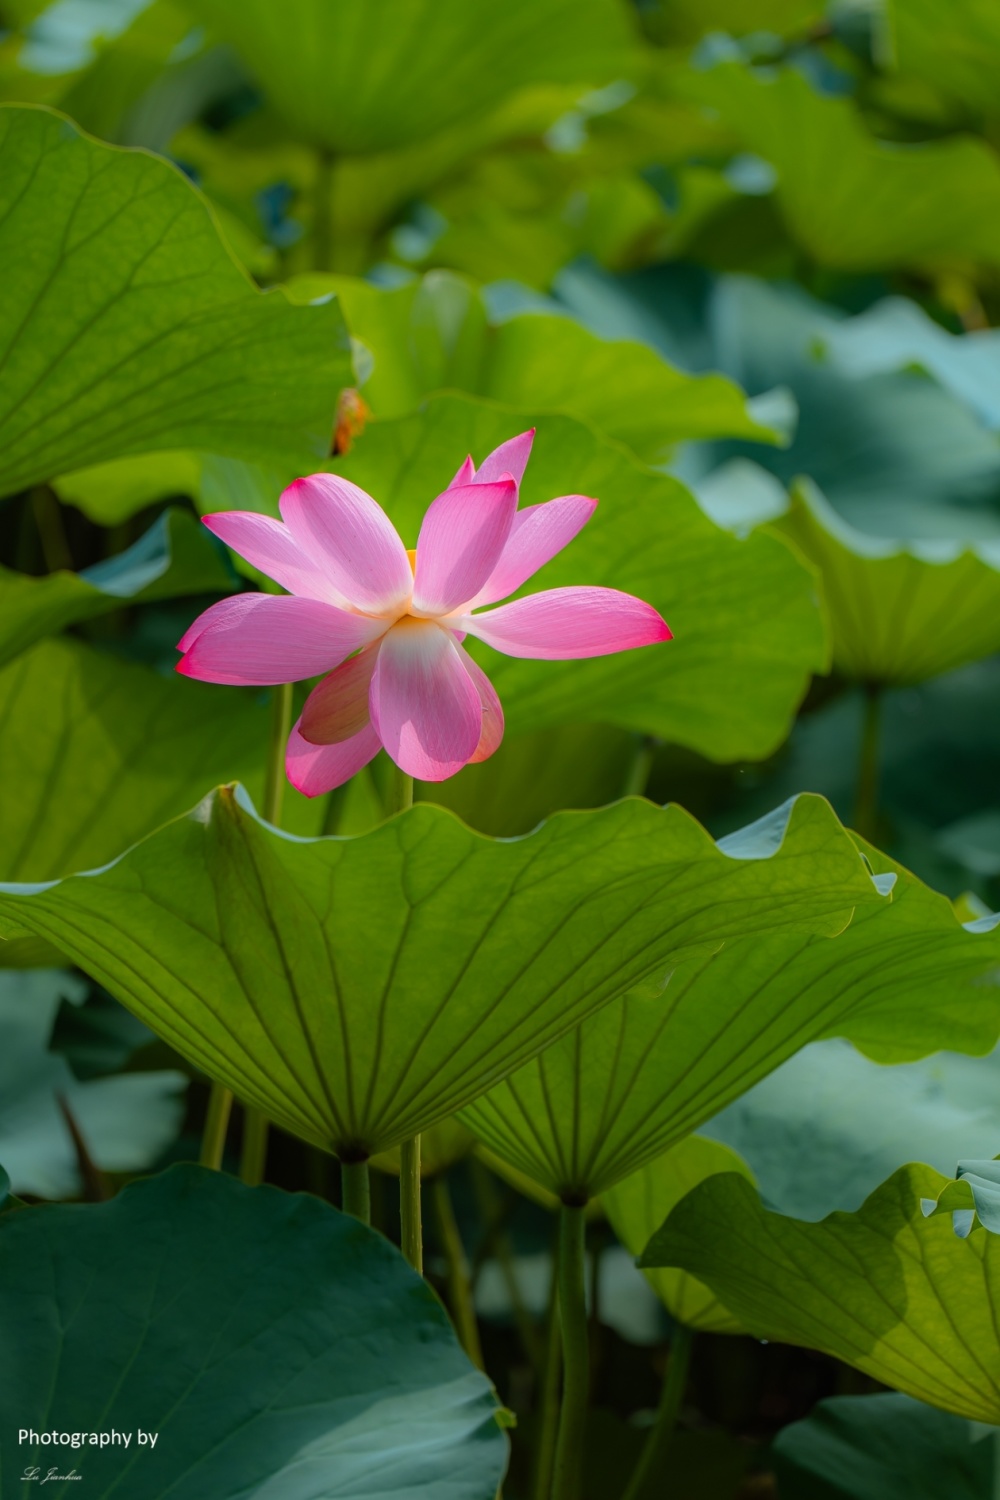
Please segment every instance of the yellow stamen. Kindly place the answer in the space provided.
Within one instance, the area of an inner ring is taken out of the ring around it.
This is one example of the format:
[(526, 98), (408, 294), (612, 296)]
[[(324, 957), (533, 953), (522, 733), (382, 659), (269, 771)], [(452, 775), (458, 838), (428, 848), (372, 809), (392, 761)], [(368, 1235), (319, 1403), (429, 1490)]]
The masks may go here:
[(417, 553), (415, 548), (413, 549), (407, 549), (407, 554), (413, 574), (415, 575), (416, 561)]

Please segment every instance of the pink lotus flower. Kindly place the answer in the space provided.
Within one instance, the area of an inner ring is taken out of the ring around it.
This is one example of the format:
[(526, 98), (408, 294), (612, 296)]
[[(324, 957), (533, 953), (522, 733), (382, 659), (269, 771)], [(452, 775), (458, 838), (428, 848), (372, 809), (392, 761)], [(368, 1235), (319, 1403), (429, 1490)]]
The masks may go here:
[(487, 677), (462, 646), (468, 633), (513, 657), (556, 659), (600, 656), (670, 639), (670, 630), (654, 608), (632, 596), (610, 588), (562, 587), (529, 596), (494, 609), (482, 609), (511, 594), (576, 536), (595, 509), (596, 501), (573, 494), (518, 511), (518, 489), (534, 436), (533, 429), (500, 445), (477, 471), (468, 457), (447, 489), (432, 502), (424, 517), (415, 551), (409, 553), (379, 504), (358, 487), (326, 472), (296, 481), (280, 497), (281, 522), (252, 512), (217, 513), (204, 520), (209, 529), (289, 593), (243, 593), (216, 603), (200, 616), (181, 639), (179, 673), (206, 681), (243, 685), (274, 685), (328, 673), (311, 693), (289, 738), (285, 768), (291, 782), (308, 796), (319, 795), (346, 781), (383, 747), (402, 770), (422, 781), (443, 781), (471, 762), (487, 759), (501, 743), (504, 725), (500, 701)]

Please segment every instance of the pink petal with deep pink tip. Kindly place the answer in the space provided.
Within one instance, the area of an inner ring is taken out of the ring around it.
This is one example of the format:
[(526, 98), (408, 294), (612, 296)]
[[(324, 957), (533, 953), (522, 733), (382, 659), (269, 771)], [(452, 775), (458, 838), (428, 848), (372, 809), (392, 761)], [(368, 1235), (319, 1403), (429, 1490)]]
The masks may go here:
[(368, 648), (344, 662), (318, 684), (307, 698), (299, 724), (299, 730), (304, 740), (314, 745), (341, 743), (355, 735), (370, 722), (369, 691), (378, 653), (377, 645)]
[(505, 598), (512, 593), (554, 556), (572, 541), (593, 514), (598, 501), (582, 496), (572, 495), (557, 498), (545, 503), (520, 510), (515, 515), (509, 536), (497, 565), (469, 607), (473, 608)]
[(273, 685), (295, 681), (329, 671), (361, 646), (366, 645), (384, 631), (386, 624), (318, 601), (288, 596), (246, 593), (213, 605), (208, 612), (183, 637), (190, 643), (176, 669), (180, 674), (206, 681), (236, 685)]
[(406, 549), (382, 508), (359, 487), (333, 474), (317, 474), (298, 480), (282, 493), (280, 511), (297, 544), (329, 578), (334, 587), (356, 608), (377, 614), (391, 611), (407, 601), (413, 581)]
[(434, 500), (424, 516), (416, 548), (416, 566), (413, 581), (413, 608), (429, 615), (446, 614), (474, 596), (489, 577), (500, 558), (517, 508), (517, 486), (509, 476), (495, 483), (465, 485), (445, 491)]
[(479, 692), (463, 663), (457, 646), (449, 632), (432, 622), (410, 621), (394, 626), (382, 641), (370, 693), (371, 720), (388, 754), (401, 769), (420, 780), (440, 781), (456, 773), (474, 754), (481, 739), (483, 713)]
[(472, 763), (484, 762), (498, 749), (504, 735), (504, 716), (499, 698), (490, 680), (469, 654), (459, 647), (459, 654), (466, 670), (472, 679), (479, 693), (483, 716), (479, 744), (470, 759)]
[(496, 480), (508, 473), (519, 486), (521, 481), (531, 452), (535, 429), (533, 428), (503, 443), (491, 452), (477, 470), (475, 478), (475, 483), (488, 483)]
[(252, 512), (218, 512), (203, 518), (203, 524), (244, 559), (293, 594), (338, 605), (346, 603), (344, 597), (309, 557), (299, 548), (288, 527), (273, 518)]
[(535, 594), (481, 614), (465, 615), (455, 620), (455, 624), (507, 655), (523, 658), (552, 659), (586, 658), (610, 654), (672, 639), (670, 629), (654, 607), (629, 594), (614, 589), (595, 587), (563, 587)]
[(370, 724), (349, 739), (337, 744), (319, 746), (308, 743), (300, 733), (300, 721), (292, 728), (287, 745), (285, 766), (288, 779), (300, 792), (309, 797), (321, 795), (346, 782), (373, 758), (381, 747), (378, 736)]
[(470, 454), (465, 459), (447, 488), (451, 489), (471, 483), (475, 479), (476, 469)]

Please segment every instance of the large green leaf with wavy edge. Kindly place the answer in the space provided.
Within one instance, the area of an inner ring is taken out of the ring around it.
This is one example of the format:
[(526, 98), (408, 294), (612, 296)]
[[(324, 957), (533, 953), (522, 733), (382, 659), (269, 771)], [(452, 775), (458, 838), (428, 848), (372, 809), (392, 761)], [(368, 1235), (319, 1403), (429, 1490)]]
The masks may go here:
[(929, 1167), (913, 1164), (900, 1168), (852, 1214), (834, 1213), (817, 1225), (766, 1212), (753, 1188), (743, 1177), (727, 1173), (706, 1180), (681, 1201), (645, 1249), (642, 1265), (679, 1267), (699, 1276), (754, 1335), (819, 1349), (912, 1396), (974, 1420), (1000, 1424), (1000, 1342), (996, 1334), (996, 1310), (1000, 1292), (1000, 1239), (981, 1230), (964, 1240), (957, 1238), (946, 1218), (924, 1218), (919, 1200), (936, 1197), (946, 1181)]
[(235, 581), (223, 555), (188, 512), (176, 508), (163, 514), (137, 543), (122, 553), (77, 574), (63, 569), (42, 577), (33, 577), (0, 567), (0, 666), (6, 663), (39, 640), (64, 628), (132, 604), (198, 593), (229, 592)]
[(894, 542), (860, 532), (838, 516), (815, 486), (803, 481), (792, 492), (790, 510), (770, 525), (795, 543), (820, 572), (831, 629), (834, 667), (845, 676), (873, 684), (901, 686), (920, 682), (1000, 651), (1000, 540), (970, 544), (940, 540)]
[[(908, 1060), (945, 1047), (986, 1053), (1000, 1035), (1000, 930), (994, 920), (960, 925), (949, 902), (865, 844), (864, 849), (884, 891), (895, 875), (891, 898), (859, 903), (850, 925), (835, 938), (778, 931), (726, 944), (722, 951), (676, 964), (660, 995), (632, 995), (600, 1012), (461, 1113), (463, 1119), (492, 1150), (569, 1202), (600, 1194), (689, 1134), (810, 1041), (844, 1034), (880, 1062)], [(753, 826), (763, 836), (780, 828), (781, 809)]]
[(279, 11), (267, 0), (186, 0), (190, 13), (237, 49), (283, 118), (301, 135), (337, 155), (365, 153), (415, 142), (490, 111), (523, 86), (541, 81), (593, 84), (613, 79), (629, 66), (632, 32), (626, 7), (617, 0), (483, 0), (471, 7), (463, 0), (373, 0), (362, 6), (347, 0), (291, 0)]
[[(494, 1500), (507, 1452), (491, 1385), (463, 1354), (439, 1300), (385, 1238), (310, 1195), (247, 1188), (224, 1174), (186, 1165), (132, 1184), (106, 1205), (41, 1206), (0, 1217), (0, 1326), (7, 1352), (0, 1375), (0, 1417), (6, 1431), (126, 1432), (130, 1446), (62, 1448), (9, 1441), (0, 1456), (0, 1485), (13, 1495), (27, 1466), (77, 1468), (89, 1496), (237, 1500), (252, 1494), (302, 1500), (334, 1494), (346, 1500)], [(136, 1431), (158, 1434), (155, 1446), (138, 1447)]]
[[(0, 671), (0, 826), (3, 830), (0, 872), (5, 879), (43, 880), (104, 864), (167, 820), (180, 814), (221, 779), (244, 774), (255, 795), (262, 793), (270, 712), (264, 697), (233, 689), (191, 684), (99, 652), (77, 640), (44, 641)], [(284, 810), (292, 828), (315, 831), (317, 807), (287, 787)]]
[(482, 395), (525, 410), (564, 411), (625, 444), (650, 464), (665, 460), (673, 443), (701, 438), (731, 436), (773, 443), (777, 434), (755, 418), (742, 391), (722, 375), (690, 375), (673, 366), (646, 345), (631, 341), (603, 339), (562, 313), (530, 312), (500, 320), (490, 318), (476, 285), (447, 271), (432, 271), (418, 281), (389, 290), (354, 278), (315, 275), (297, 278), (288, 287), (292, 296), (314, 298), (331, 290), (338, 296), (352, 335), (363, 343), (375, 362), (362, 393), (377, 417), (393, 417), (413, 411), (427, 394), (445, 387)]
[[(606, 722), (655, 734), (696, 749), (716, 760), (765, 756), (782, 741), (812, 670), (823, 670), (827, 649), (812, 576), (782, 540), (759, 534), (741, 540), (715, 527), (679, 482), (641, 467), (620, 448), (566, 416), (542, 416), (521, 493), (523, 505), (570, 493), (584, 493), (600, 500), (594, 517), (572, 543), (526, 584), (523, 593), (571, 584), (607, 585), (630, 592), (656, 605), (676, 635), (669, 645), (591, 660), (553, 663), (517, 660), (475, 647), (502, 700), (509, 732), (518, 733), (562, 723)], [(422, 515), (430, 501), (448, 483), (466, 452), (480, 462), (493, 447), (533, 422), (533, 417), (455, 395), (432, 399), (420, 415), (372, 424), (338, 468), (383, 503), (408, 545), (415, 545)]]
[[(600, 1201), (619, 1239), (637, 1258), (677, 1202), (706, 1177), (726, 1171), (743, 1173), (752, 1181), (752, 1175), (738, 1156), (724, 1145), (692, 1135), (603, 1193)], [(672, 1317), (689, 1328), (705, 1332), (735, 1334), (745, 1331), (708, 1288), (685, 1271), (669, 1268), (645, 1269), (644, 1274)]]
[(997, 1441), (977, 1441), (966, 1421), (895, 1392), (868, 1396), (840, 1396), (821, 1401), (806, 1418), (784, 1427), (774, 1440), (772, 1451), (781, 1500), (943, 1500), (993, 1500)]
[(660, 991), (664, 972), (686, 954), (712, 952), (730, 940), (775, 929), (837, 931), (856, 905), (880, 901), (856, 849), (821, 799), (802, 798), (764, 831), (752, 831), (728, 854), (685, 812), (632, 798), (596, 812), (561, 813), (525, 838), (494, 842), (470, 831), (447, 811), (423, 803), (356, 839), (295, 840), (259, 821), (242, 793), (223, 787), (188, 816), (170, 824), (100, 872), (43, 886), (2, 888), (0, 918), (10, 937), (32, 933), (56, 944), (185, 1056), (288, 1129), (349, 1159), (374, 1154), (446, 1118), (605, 1004), (644, 983)]
[(296, 308), (281, 291), (259, 293), (223, 243), (205, 201), (178, 169), (152, 154), (110, 147), (82, 134), (63, 116), (42, 108), (1, 106), (0, 119), (0, 258), (5, 266), (5, 297), (0, 322), (0, 493), (8, 493), (77, 468), (131, 453), (190, 446), (262, 460), (281, 458), (297, 464), (328, 453), (337, 392), (351, 381), (347, 336), (336, 302)]
[(715, 109), (753, 151), (772, 163), (778, 173), (777, 199), (792, 234), (815, 261), (822, 265), (857, 271), (896, 266), (919, 267), (942, 263), (1000, 265), (1000, 164), (985, 142), (966, 136), (908, 146), (874, 139), (869, 133), (852, 100), (817, 93), (801, 72), (789, 67), (758, 73), (728, 62), (705, 71), (690, 71), (677, 82), (682, 95)]

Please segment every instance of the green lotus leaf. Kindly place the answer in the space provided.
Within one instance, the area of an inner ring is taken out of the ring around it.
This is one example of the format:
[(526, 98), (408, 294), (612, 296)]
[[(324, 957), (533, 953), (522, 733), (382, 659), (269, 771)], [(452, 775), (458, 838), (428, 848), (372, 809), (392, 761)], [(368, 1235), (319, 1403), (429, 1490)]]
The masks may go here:
[(771, 1446), (782, 1500), (942, 1500), (992, 1500), (995, 1441), (972, 1441), (968, 1422), (895, 1392), (868, 1396), (843, 1396), (821, 1401), (807, 1417), (782, 1429)]
[[(582, 1201), (613, 1186), (692, 1132), (808, 1043), (822, 1037), (846, 1036), (879, 1061), (904, 1061), (947, 1047), (986, 1053), (1000, 1034), (1000, 930), (995, 919), (960, 925), (948, 901), (865, 845), (880, 891), (892, 887), (892, 901), (879, 898), (859, 903), (849, 927), (832, 937), (778, 930), (728, 943), (717, 953), (675, 965), (661, 995), (633, 994), (603, 1010), (465, 1110), (461, 1116), (490, 1148), (566, 1201)], [(744, 832), (777, 832), (788, 806)], [(800, 875), (802, 899), (807, 901), (809, 882), (822, 878), (819, 864)], [(818, 800), (831, 831), (837, 826), (825, 804)]]
[(835, 1213), (819, 1223), (806, 1223), (766, 1211), (746, 1178), (728, 1172), (704, 1181), (681, 1201), (647, 1246), (641, 1265), (680, 1267), (704, 1281), (728, 1308), (754, 1335), (821, 1350), (920, 1400), (977, 1421), (1000, 1424), (1000, 1345), (994, 1332), (993, 1309), (1000, 1294), (1000, 1240), (981, 1231), (964, 1240), (956, 1237), (945, 1218), (923, 1216), (920, 1200), (937, 1197), (946, 1181), (929, 1167), (915, 1164), (900, 1168), (853, 1214)]
[(9, 1205), (10, 1194), (10, 1181), (9, 1176), (4, 1168), (0, 1165), (0, 1211)]
[(643, 10), (643, 21), (657, 42), (676, 45), (695, 42), (707, 32), (723, 32), (738, 37), (748, 32), (768, 32), (779, 36), (798, 35), (807, 31), (823, 14), (823, 6), (815, 0), (756, 0), (749, 6), (738, 0), (659, 0)]
[(123, 553), (78, 573), (60, 570), (38, 579), (0, 567), (0, 666), (45, 636), (55, 634), (67, 626), (119, 609), (124, 605), (193, 594), (231, 591), (235, 580), (223, 554), (189, 513), (176, 509), (164, 513), (137, 543)]
[(377, 417), (399, 416), (414, 410), (426, 394), (446, 387), (486, 396), (526, 411), (562, 411), (621, 441), (649, 464), (664, 460), (674, 443), (698, 438), (732, 436), (773, 443), (777, 435), (754, 417), (742, 392), (722, 375), (690, 375), (669, 364), (645, 344), (601, 339), (565, 315), (530, 312), (502, 320), (491, 319), (476, 286), (449, 272), (436, 271), (402, 287), (387, 290), (353, 278), (307, 276), (290, 285), (292, 295), (318, 296), (325, 290), (336, 291), (353, 337), (360, 339), (375, 361), (372, 373), (362, 389)]
[[(614, 1230), (624, 1244), (637, 1258), (673, 1207), (695, 1184), (719, 1172), (742, 1172), (752, 1181), (752, 1174), (736, 1154), (720, 1144), (692, 1135), (603, 1193), (601, 1201)], [(732, 1334), (744, 1332), (740, 1324), (702, 1283), (688, 1273), (674, 1269), (647, 1269), (644, 1273), (673, 1319), (694, 1330)]]
[(961, 1155), (988, 1154), (1000, 1141), (1000, 1053), (985, 1058), (940, 1051), (920, 1061), (886, 1067), (869, 1060), (843, 1039), (831, 1039), (810, 1044), (701, 1128), (701, 1133), (731, 1148), (748, 1164), (766, 1205), (790, 1216), (816, 1220), (835, 1210), (853, 1211), (896, 1167), (918, 1159), (948, 1175)]
[(366, 153), (411, 144), (490, 112), (523, 86), (540, 82), (591, 85), (613, 79), (628, 67), (633, 35), (625, 7), (614, 0), (484, 0), (472, 9), (461, 0), (397, 0), (389, 13), (380, 5), (358, 7), (347, 0), (294, 0), (280, 13), (266, 0), (188, 0), (187, 11), (236, 48), (286, 122), (304, 138), (338, 155)]
[(180, 495), (196, 496), (199, 492), (202, 470), (202, 456), (189, 451), (176, 450), (167, 452), (152, 452), (111, 460), (63, 475), (53, 482), (53, 487), (62, 502), (76, 506), (97, 524), (108, 527), (118, 525), (156, 501)]
[[(767, 755), (782, 741), (811, 671), (824, 669), (825, 645), (812, 576), (781, 540), (761, 534), (739, 539), (714, 527), (679, 482), (641, 467), (619, 449), (569, 417), (542, 417), (522, 489), (523, 504), (533, 504), (568, 492), (598, 497), (597, 513), (571, 545), (529, 581), (524, 592), (570, 584), (610, 585), (649, 600), (664, 614), (677, 639), (665, 647), (596, 659), (552, 664), (516, 660), (476, 648), (503, 702), (509, 732), (515, 734), (559, 724), (606, 722), (660, 735), (720, 760)], [(495, 445), (532, 423), (531, 414), (516, 414), (465, 398), (444, 396), (431, 400), (421, 415), (373, 424), (337, 469), (384, 503), (408, 545), (414, 545), (426, 504), (451, 481), (459, 457), (471, 452), (479, 462)]]
[[(8, 1353), (0, 1377), (0, 1414), (6, 1431), (128, 1433), (131, 1444), (69, 1448), (8, 1441), (0, 1458), (0, 1482), (5, 1490), (17, 1488), (27, 1467), (76, 1469), (89, 1495), (155, 1500), (168, 1493), (178, 1500), (236, 1500), (249, 1494), (295, 1500), (335, 1493), (347, 1500), (493, 1499), (505, 1467), (506, 1443), (496, 1421), (497, 1403), (488, 1381), (463, 1355), (440, 1302), (385, 1238), (309, 1195), (247, 1188), (227, 1176), (186, 1165), (131, 1185), (107, 1204), (39, 1207), (0, 1217), (0, 1326)], [(138, 1431), (156, 1435), (155, 1446), (139, 1446)]]
[(778, 173), (777, 200), (792, 234), (818, 264), (861, 272), (891, 266), (918, 267), (953, 261), (1000, 265), (1000, 165), (986, 143), (966, 136), (905, 147), (871, 137), (855, 104), (847, 98), (819, 94), (800, 71), (786, 66), (764, 76), (732, 62), (688, 73), (679, 85), (683, 95), (713, 108), (740, 135), (749, 149), (769, 161)]
[(829, 326), (822, 337), (826, 348), (840, 370), (856, 379), (910, 367), (920, 367), (971, 409), (984, 425), (996, 431), (1000, 426), (1000, 331), (986, 328), (955, 335), (936, 322), (916, 303), (900, 296), (884, 299), (857, 316)]
[(979, 1161), (970, 1160), (959, 1161), (955, 1180), (947, 1184), (936, 1199), (925, 1200), (921, 1205), (926, 1217), (951, 1212), (955, 1232), (962, 1237), (968, 1235), (977, 1222), (991, 1234), (1000, 1234), (1000, 1161), (990, 1159)]
[(8, 268), (0, 337), (4, 392), (0, 404), (0, 493), (8, 493), (84, 466), (143, 451), (194, 447), (256, 459), (305, 461), (328, 453), (337, 392), (351, 381), (347, 335), (336, 302), (296, 308), (281, 291), (259, 294), (222, 242), (206, 203), (182, 173), (158, 156), (106, 146), (80, 133), (67, 119), (47, 109), (3, 105), (0, 109), (0, 257)]
[[(180, 814), (222, 778), (244, 774), (255, 795), (262, 792), (270, 711), (257, 695), (169, 678), (69, 639), (43, 641), (0, 671), (0, 825), (4, 830), (0, 871), (9, 880), (39, 880), (101, 865), (169, 819)], [(288, 826), (308, 832), (316, 829), (317, 806), (286, 789)]]
[(630, 799), (596, 812), (562, 813), (525, 838), (496, 843), (473, 833), (447, 811), (425, 803), (359, 837), (304, 840), (281, 834), (258, 819), (243, 793), (224, 788), (99, 872), (50, 884), (2, 887), (0, 921), (14, 937), (26, 930), (58, 946), (183, 1055), (290, 1131), (349, 1160), (382, 1151), (448, 1117), (604, 1005), (645, 982), (659, 992), (665, 972), (686, 955), (712, 952), (731, 939), (775, 930), (838, 931), (856, 905), (881, 902), (858, 852), (821, 799), (802, 797), (768, 825), (721, 849), (683, 810)]
[(803, 481), (793, 489), (790, 510), (770, 524), (794, 542), (819, 569), (831, 626), (834, 668), (849, 678), (879, 685), (911, 685), (1000, 651), (1000, 539), (972, 545), (942, 540), (895, 543), (860, 532), (839, 517), (813, 485)]
[(70, 1197), (82, 1190), (77, 1154), (65, 1111), (69, 1113), (94, 1164), (101, 1170), (132, 1173), (152, 1166), (176, 1137), (183, 1119), (188, 1078), (177, 1071), (142, 1072), (77, 1081), (65, 1059), (48, 1049), (50, 1034), (65, 986), (74, 984), (73, 977), (57, 971), (41, 970), (30, 974), (0, 973), (0, 1152), (15, 1192), (46, 1198)]
[(1000, 63), (1000, 16), (989, 0), (954, 0), (948, 9), (946, 25), (932, 0), (889, 0), (887, 10), (893, 45), (893, 61), (899, 72), (929, 84), (935, 92), (944, 95), (964, 116), (973, 111), (995, 116), (997, 108), (996, 79)]

